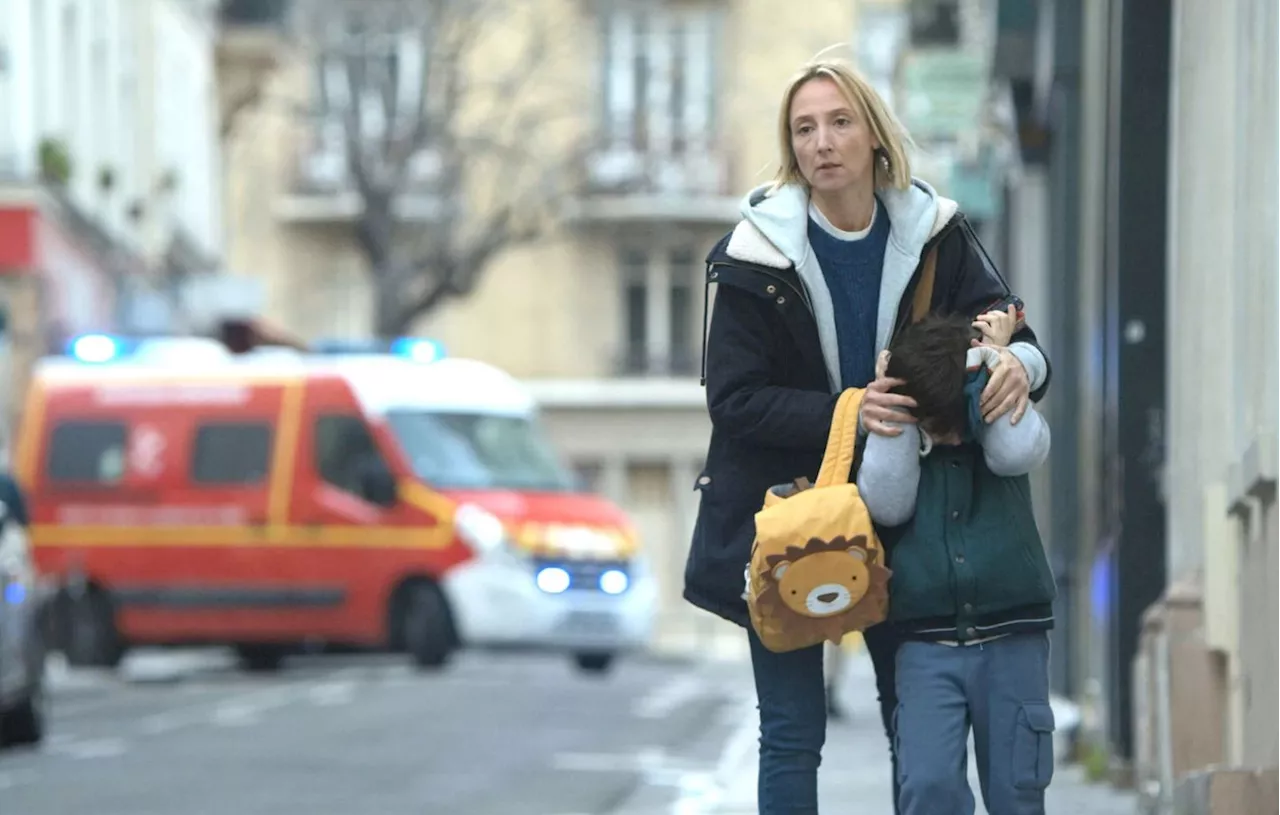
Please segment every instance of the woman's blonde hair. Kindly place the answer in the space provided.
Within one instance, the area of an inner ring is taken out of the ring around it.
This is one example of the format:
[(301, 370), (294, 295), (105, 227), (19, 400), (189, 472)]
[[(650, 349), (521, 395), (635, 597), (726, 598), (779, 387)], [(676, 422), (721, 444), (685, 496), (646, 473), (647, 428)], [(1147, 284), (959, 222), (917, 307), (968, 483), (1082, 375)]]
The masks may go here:
[(793, 99), (801, 87), (815, 79), (824, 78), (833, 81), (843, 95), (861, 114), (881, 148), (873, 162), (877, 188), (891, 187), (903, 190), (910, 186), (912, 178), (906, 148), (911, 142), (909, 134), (873, 87), (845, 60), (812, 60), (790, 79), (783, 96), (778, 124), (780, 154), (781, 160), (775, 179), (775, 188), (791, 183), (808, 186), (799, 167), (792, 145), (790, 115)]

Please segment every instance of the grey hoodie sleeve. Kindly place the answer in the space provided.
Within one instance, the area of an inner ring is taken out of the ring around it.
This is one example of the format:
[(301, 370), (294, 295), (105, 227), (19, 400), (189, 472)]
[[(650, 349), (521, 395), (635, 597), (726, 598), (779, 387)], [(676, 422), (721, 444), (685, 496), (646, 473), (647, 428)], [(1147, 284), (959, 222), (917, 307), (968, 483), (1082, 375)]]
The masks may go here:
[(996, 475), (1008, 477), (1028, 474), (1045, 461), (1050, 449), (1050, 431), (1047, 423), (1031, 403), (1020, 422), (1016, 425), (1011, 423), (1012, 410), (992, 423), (984, 426), (980, 440), (987, 466)]
[(857, 478), (859, 491), (873, 521), (886, 526), (900, 525), (911, 518), (915, 510), (920, 471), (920, 436), (916, 424), (904, 424), (900, 435), (892, 437), (871, 433), (866, 442)]
[(1021, 362), (1028, 376), (1030, 391), (1034, 392), (1043, 386), (1047, 373), (1047, 364), (1044, 356), (1040, 349), (1028, 342), (1012, 342), (1008, 347), (1009, 351)]

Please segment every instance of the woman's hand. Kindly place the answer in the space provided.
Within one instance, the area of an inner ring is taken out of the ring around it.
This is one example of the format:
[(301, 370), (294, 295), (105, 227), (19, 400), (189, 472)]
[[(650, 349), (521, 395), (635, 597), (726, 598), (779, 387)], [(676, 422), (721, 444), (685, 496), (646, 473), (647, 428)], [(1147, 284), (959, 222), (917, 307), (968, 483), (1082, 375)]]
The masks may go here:
[(978, 316), (971, 325), (983, 332), (982, 340), (973, 340), (972, 345), (976, 346), (980, 344), (995, 346), (1007, 346), (1015, 330), (1018, 321), (1016, 307), (1011, 304), (1006, 312), (998, 311), (989, 311)]
[[(859, 425), (869, 432), (884, 436), (896, 436), (902, 434), (902, 429), (894, 424), (915, 423), (916, 419), (908, 411), (916, 406), (915, 401), (905, 395), (889, 393), (891, 389), (906, 383), (902, 379), (889, 379), (879, 372), (877, 378), (865, 388), (859, 414)], [(877, 372), (882, 367), (878, 359)], [(887, 363), (887, 356), (881, 356)]]
[(1020, 360), (1005, 347), (996, 348), (1000, 360), (991, 372), (991, 377), (981, 395), (981, 408), (985, 422), (990, 424), (1012, 409), (1011, 423), (1016, 425), (1024, 415), (1029, 401), (1030, 384), (1028, 375)]

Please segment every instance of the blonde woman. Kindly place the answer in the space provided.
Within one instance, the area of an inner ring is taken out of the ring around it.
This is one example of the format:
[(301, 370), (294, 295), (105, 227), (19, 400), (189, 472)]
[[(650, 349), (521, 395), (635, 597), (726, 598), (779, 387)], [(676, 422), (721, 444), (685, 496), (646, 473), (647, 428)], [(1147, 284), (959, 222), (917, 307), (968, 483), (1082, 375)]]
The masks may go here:
[[(876, 358), (907, 317), (927, 251), (938, 248), (932, 309), (976, 318), (1010, 293), (955, 203), (910, 175), (906, 133), (871, 86), (841, 61), (818, 61), (805, 66), (784, 89), (777, 128), (781, 163), (774, 183), (752, 191), (741, 204), (743, 220), (712, 249), (707, 259), (708, 283), (718, 284), (704, 356), (708, 405), (713, 427), (705, 471), (699, 475), (700, 508), (686, 569), (685, 597), (690, 603), (747, 627), (760, 713), (759, 812), (763, 815), (817, 814), (817, 773), (827, 725), (822, 646), (777, 655), (764, 648), (751, 630), (743, 597), (743, 571), (754, 534), (753, 518), (768, 487), (818, 472), (838, 394), (845, 388), (865, 388), (859, 429), (893, 437), (914, 402), (890, 391), (898, 382), (876, 376)], [(1039, 399), (1049, 383), (1050, 367), (1030, 328), (1022, 327), (1013, 337), (981, 398), (987, 422), (1011, 412), (1016, 423), (1032, 399)], [(874, 665), (883, 721), (892, 746), (896, 637), (883, 625), (864, 632)], [(891, 548), (894, 530), (883, 530)]]

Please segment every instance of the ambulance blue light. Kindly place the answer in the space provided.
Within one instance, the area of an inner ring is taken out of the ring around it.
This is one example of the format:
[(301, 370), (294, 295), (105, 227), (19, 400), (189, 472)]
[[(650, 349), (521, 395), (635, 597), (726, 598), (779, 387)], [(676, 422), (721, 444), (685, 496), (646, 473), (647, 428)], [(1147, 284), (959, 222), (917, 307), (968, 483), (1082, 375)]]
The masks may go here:
[(16, 606), (22, 604), (26, 598), (27, 592), (25, 586), (21, 583), (13, 582), (5, 585), (4, 598), (9, 605)]
[(442, 344), (429, 338), (403, 337), (393, 341), (390, 349), (392, 354), (406, 358), (415, 362), (426, 363), (434, 362), (442, 359), (445, 355)]
[(328, 355), (359, 354), (379, 354), (387, 352), (385, 342), (374, 339), (326, 339), (313, 342), (310, 348), (314, 353)]
[(73, 340), (70, 347), (71, 355), (81, 362), (92, 363), (106, 363), (120, 356), (123, 350), (121, 342), (116, 338), (102, 334), (91, 334), (81, 336)]

